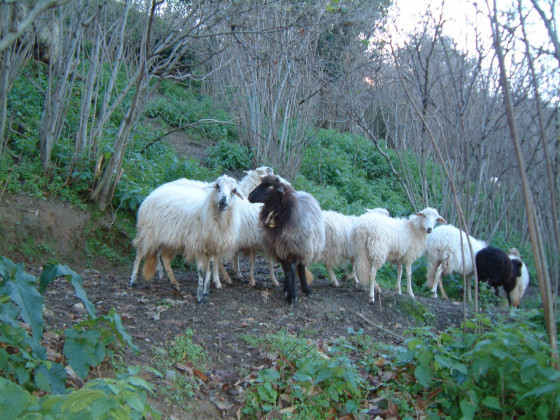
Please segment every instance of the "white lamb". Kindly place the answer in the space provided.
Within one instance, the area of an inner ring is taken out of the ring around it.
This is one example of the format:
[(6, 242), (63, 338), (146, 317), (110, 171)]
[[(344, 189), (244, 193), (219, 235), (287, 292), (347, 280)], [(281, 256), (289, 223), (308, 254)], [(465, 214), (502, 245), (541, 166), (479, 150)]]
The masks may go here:
[[(446, 223), (436, 209), (429, 207), (405, 219), (397, 219), (374, 213), (367, 213), (361, 216), (356, 220), (351, 236), (352, 243), (355, 248), (356, 264), (356, 271), (361, 285), (369, 285), (369, 302), (374, 303), (374, 289), (377, 284), (375, 280), (377, 272), (386, 262), (390, 262), (405, 265), (407, 277), (407, 293), (414, 298), (411, 281), (411, 265), (425, 252), (427, 237), (437, 222)], [(401, 293), (401, 284), (402, 267), (397, 278), (397, 292)]]
[(469, 236), (470, 241), (474, 255), (471, 254), (466, 233), (451, 225), (437, 226), (428, 237), (426, 253), (427, 265), (427, 286), (430, 288), (433, 298), (437, 298), (437, 291), (438, 285), (443, 298), (448, 299), (442, 283), (442, 276), (457, 273), (467, 276), (467, 287), (470, 292), (470, 278), (474, 271), (473, 264), (474, 256), (479, 251), (487, 246), (485, 242)]
[[(323, 210), (323, 214), (325, 222), (325, 246), (319, 259), (326, 267), (330, 280), (335, 287), (339, 287), (340, 284), (334, 272), (333, 267), (340, 266), (350, 261), (352, 265), (352, 272), (343, 277), (346, 280), (354, 278), (357, 284), (358, 281), (355, 270), (353, 248), (351, 244), (351, 232), (355, 221), (358, 217), (345, 215), (334, 211)], [(381, 208), (365, 209), (369, 213), (375, 213), (389, 216), (389, 212), (385, 209)]]
[[(146, 259), (143, 270), (144, 277), (150, 281), (155, 273), (157, 254), (160, 253), (167, 273), (174, 287), (179, 291), (179, 286), (175, 279), (169, 263), (178, 253), (182, 253), (185, 261), (196, 261), (199, 280), (197, 295), (197, 302), (207, 302), (210, 274), (210, 262), (231, 256), (235, 250), (239, 228), (239, 213), (237, 209), (237, 197), (243, 198), (237, 191), (237, 182), (227, 175), (223, 175), (207, 188), (190, 188), (175, 181), (161, 186), (152, 192), (144, 201), (138, 210), (137, 236), (133, 243), (137, 252), (129, 285), (134, 285), (141, 260)], [(218, 264), (214, 264), (214, 280), (216, 281)]]

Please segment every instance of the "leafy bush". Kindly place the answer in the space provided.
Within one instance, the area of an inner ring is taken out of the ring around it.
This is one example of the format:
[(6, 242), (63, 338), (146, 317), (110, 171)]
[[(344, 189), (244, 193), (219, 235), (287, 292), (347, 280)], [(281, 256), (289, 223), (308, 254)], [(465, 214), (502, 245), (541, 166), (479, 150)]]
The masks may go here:
[(282, 400), (290, 404), (298, 418), (325, 418), (336, 414), (357, 413), (361, 403), (365, 397), (365, 383), (353, 361), (342, 352), (329, 350), (325, 351), (309, 343), (305, 340), (281, 332), (267, 337), (259, 344), (280, 356), (270, 368), (259, 370), (254, 386), (247, 391), (242, 412), (247, 416), (260, 418), (264, 415), (272, 417), (279, 415)]
[[(406, 340), (406, 348), (401, 349), (397, 356), (398, 363), (414, 371), (414, 376), (408, 384), (409, 392), (422, 394), (426, 405), (430, 407), (427, 414), (432, 417), (438, 412), (454, 418), (493, 418), (505, 415), (518, 418), (558, 418), (560, 403), (560, 373), (552, 365), (551, 350), (544, 331), (516, 314), (511, 323), (493, 323), (487, 318), (480, 318), (478, 324), (467, 320), (465, 332), (456, 328), (438, 335), (427, 328), (414, 331), (415, 336)], [(479, 332), (480, 324), (484, 325), (484, 332)]]
[[(0, 335), (0, 410), (6, 418), (25, 416), (36, 418), (74, 418), (86, 416), (96, 418), (140, 418), (148, 414), (158, 417), (159, 413), (147, 403), (147, 392), (151, 392), (150, 385), (136, 376), (140, 369), (132, 369), (126, 374), (117, 376), (117, 380), (101, 379), (89, 382), (79, 391), (66, 390), (66, 369), (62, 363), (48, 359), (46, 349), (41, 343), (43, 332), (43, 298), (41, 294), (56, 277), (65, 277), (73, 286), (77, 297), (81, 299), (89, 315), (88, 319), (65, 331), (65, 342), (63, 350), (67, 363), (83, 380), (87, 377), (90, 368), (99, 365), (112, 350), (110, 346), (117, 340), (122, 344), (138, 350), (123, 326), (119, 315), (113, 310), (106, 316), (98, 317), (82, 286), (82, 278), (67, 267), (56, 264), (46, 264), (39, 280), (39, 292), (36, 288), (36, 279), (24, 271), (24, 264), (16, 264), (4, 257), (0, 257)], [(28, 325), (32, 334), (19, 322), (19, 317)]]
[(226, 140), (220, 140), (217, 144), (209, 148), (207, 157), (204, 162), (211, 167), (222, 167), (227, 170), (250, 169), (253, 161), (253, 153), (248, 148), (237, 143), (233, 143)]

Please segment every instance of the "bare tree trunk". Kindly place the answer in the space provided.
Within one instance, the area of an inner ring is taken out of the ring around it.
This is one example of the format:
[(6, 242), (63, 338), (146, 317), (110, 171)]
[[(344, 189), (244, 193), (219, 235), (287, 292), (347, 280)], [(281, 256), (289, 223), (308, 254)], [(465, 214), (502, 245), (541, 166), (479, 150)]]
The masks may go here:
[(495, 50), (500, 70), (500, 82), (503, 94), (504, 103), (513, 145), (519, 166), (525, 204), (533, 253), (543, 304), (546, 325), (552, 352), (552, 357), (557, 360), (557, 338), (555, 304), (552, 298), (551, 285), (542, 236), (542, 229), (538, 221), (534, 205), (534, 201), (525, 166), (524, 157), (519, 138), (510, 88), (502, 45), (500, 25), (498, 19), (498, 12), (495, 0), (494, 0), (492, 6), (488, 5)]

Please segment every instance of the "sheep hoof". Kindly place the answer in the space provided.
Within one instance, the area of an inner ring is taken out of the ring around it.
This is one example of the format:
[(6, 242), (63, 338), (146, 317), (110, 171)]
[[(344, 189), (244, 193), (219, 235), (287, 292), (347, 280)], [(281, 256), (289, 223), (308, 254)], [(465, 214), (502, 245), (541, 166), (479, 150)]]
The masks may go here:
[(208, 298), (205, 296), (201, 296), (203, 297), (197, 297), (197, 303), (202, 304), (207, 304), (208, 302)]
[(180, 292), (181, 290), (180, 286), (177, 284), (178, 285), (174, 285), (172, 286), (175, 291)]

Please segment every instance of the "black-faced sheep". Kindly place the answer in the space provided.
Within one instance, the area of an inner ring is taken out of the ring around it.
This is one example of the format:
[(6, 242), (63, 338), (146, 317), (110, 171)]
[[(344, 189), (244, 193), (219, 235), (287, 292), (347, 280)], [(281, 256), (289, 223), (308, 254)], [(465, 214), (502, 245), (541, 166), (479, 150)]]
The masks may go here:
[(511, 292), (515, 289), (517, 280), (521, 275), (522, 262), (517, 259), (510, 259), (506, 253), (500, 249), (492, 247), (487, 247), (476, 253), (476, 267), (479, 281), (485, 281), (495, 289), (496, 296), (499, 296), (499, 287), (501, 286), (505, 290), (509, 304), (512, 305)]
[(239, 226), (239, 213), (236, 205), (237, 197), (243, 198), (237, 191), (238, 186), (236, 180), (224, 174), (207, 188), (191, 188), (176, 182), (165, 184), (152, 192), (144, 201), (138, 210), (137, 236), (133, 243), (137, 252), (129, 285), (134, 285), (141, 260), (146, 259), (142, 273), (147, 279), (151, 279), (155, 273), (157, 255), (160, 254), (170, 280), (176, 289), (180, 289), (168, 264), (174, 256), (181, 252), (186, 261), (196, 261), (199, 280), (197, 294), (197, 302), (207, 302), (210, 276), (210, 262), (214, 261), (214, 276), (217, 277), (217, 263), (221, 258), (230, 257), (236, 249)]
[[(240, 208), (240, 230), (238, 240), (238, 249), (232, 260), (232, 269), (238, 279), (243, 279), (239, 263), (239, 254), (248, 255), (250, 267), (249, 274), (249, 285), (253, 288), (256, 284), (254, 276), (254, 271), (256, 256), (256, 252), (263, 252), (262, 239), (262, 233), (258, 224), (258, 217), (262, 204), (256, 203), (243, 202)], [(245, 171), (245, 175), (239, 182), (239, 191), (245, 198), (255, 188), (261, 183), (263, 177), (274, 174), (273, 169), (267, 166), (261, 166), (253, 170)], [(271, 280), (276, 287), (278, 285), (275, 275), (273, 262), (269, 258), (269, 269)]]
[[(447, 298), (443, 285), (442, 276), (456, 273), (465, 275), (469, 280), (474, 271), (473, 258), (472, 258), (466, 234), (453, 225), (442, 225), (434, 229), (427, 239), (426, 257), (427, 261), (427, 285), (430, 289), (433, 298), (437, 298), (437, 291), (438, 285), (443, 297)], [(474, 255), (483, 248), (487, 246), (485, 242), (469, 236)], [(470, 280), (468, 283), (467, 289), (470, 296)]]
[(273, 257), (281, 263), (285, 276), (285, 290), (288, 303), (293, 303), (297, 296), (296, 281), (296, 271), (299, 276), (303, 293), (309, 296), (311, 292), (306, 279), (306, 265), (316, 261), (324, 247), (325, 237), (324, 217), (319, 205), (313, 196), (307, 193), (295, 190), (290, 183), (275, 175), (269, 175), (263, 178), (262, 183), (249, 194), (249, 201), (253, 203), (264, 203), (258, 219), (263, 230), (263, 244), (267, 254)]
[[(382, 214), (367, 213), (359, 217), (356, 221), (351, 235), (352, 243), (355, 248), (356, 266), (357, 275), (361, 284), (369, 286), (369, 299), (370, 303), (374, 302), (374, 290), (377, 285), (375, 280), (377, 272), (387, 261), (406, 266), (407, 282), (407, 293), (414, 298), (411, 281), (412, 263), (418, 259), (425, 251), (428, 234), (432, 231), (437, 222), (446, 223), (436, 209), (429, 207), (405, 219), (399, 219), (386, 216)], [(398, 267), (397, 290), (400, 294), (401, 286), (402, 267)]]

